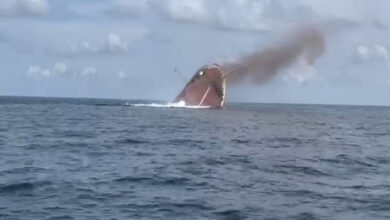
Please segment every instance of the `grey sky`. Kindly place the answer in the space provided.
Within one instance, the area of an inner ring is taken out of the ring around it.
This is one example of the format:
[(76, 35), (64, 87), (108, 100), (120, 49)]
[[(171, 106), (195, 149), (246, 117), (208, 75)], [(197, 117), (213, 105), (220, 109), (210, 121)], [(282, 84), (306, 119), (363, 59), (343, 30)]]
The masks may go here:
[(260, 86), (247, 82), (228, 89), (227, 101), (274, 102), (390, 105), (390, 12), (390, 1), (382, 0), (178, 0), (0, 0), (0, 95), (14, 95), (154, 99), (171, 101), (184, 85), (183, 80), (173, 72), (176, 67), (188, 78), (202, 65), (236, 58), (240, 55), (277, 43), (277, 39), (283, 38), (289, 30), (308, 24), (315, 26), (325, 33), (327, 45), (326, 53), (312, 66), (299, 60), (266, 85)]

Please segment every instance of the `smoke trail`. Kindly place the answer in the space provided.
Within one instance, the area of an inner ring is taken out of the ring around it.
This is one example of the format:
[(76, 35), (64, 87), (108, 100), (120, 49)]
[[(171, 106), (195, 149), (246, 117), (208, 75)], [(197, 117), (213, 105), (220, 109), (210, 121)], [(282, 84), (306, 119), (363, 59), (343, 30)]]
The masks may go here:
[(244, 56), (233, 62), (223, 64), (222, 69), (226, 72), (233, 71), (228, 78), (228, 83), (236, 83), (241, 81), (250, 75), (252, 81), (258, 84), (262, 84), (267, 82), (275, 76), (282, 70), (292, 64), (299, 59), (305, 59), (311, 66), (325, 51), (325, 39), (323, 33), (312, 27), (303, 27), (287, 35), (283, 41), (279, 45), (266, 48)]

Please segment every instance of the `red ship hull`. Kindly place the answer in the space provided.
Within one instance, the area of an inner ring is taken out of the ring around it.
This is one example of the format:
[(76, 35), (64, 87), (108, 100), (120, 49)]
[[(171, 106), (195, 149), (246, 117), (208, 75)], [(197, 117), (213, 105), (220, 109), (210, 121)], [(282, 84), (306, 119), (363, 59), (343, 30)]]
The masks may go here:
[(179, 94), (174, 101), (175, 103), (183, 102), (187, 106), (198, 106), (207, 107), (218, 108), (223, 106), (225, 102), (225, 98), (226, 84), (224, 73), (218, 65), (211, 65), (200, 68)]

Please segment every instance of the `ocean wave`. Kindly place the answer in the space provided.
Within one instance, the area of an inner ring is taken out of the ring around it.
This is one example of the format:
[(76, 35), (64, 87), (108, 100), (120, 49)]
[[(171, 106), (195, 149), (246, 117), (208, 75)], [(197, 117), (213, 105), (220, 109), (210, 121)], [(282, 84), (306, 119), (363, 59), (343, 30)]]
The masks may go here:
[(116, 141), (116, 143), (125, 144), (142, 144), (149, 143), (149, 141), (135, 139), (127, 138), (125, 139), (121, 139)]
[(189, 183), (190, 181), (189, 179), (180, 177), (138, 177), (126, 176), (128, 177), (123, 177), (113, 180), (116, 182), (129, 182), (146, 184), (155, 185), (181, 185)]
[(1, 185), (0, 186), (0, 193), (13, 193), (15, 192), (27, 190), (30, 191), (37, 187), (39, 187), (45, 185), (51, 184), (51, 182), (46, 181), (43, 181), (39, 182), (28, 182), (12, 183)]

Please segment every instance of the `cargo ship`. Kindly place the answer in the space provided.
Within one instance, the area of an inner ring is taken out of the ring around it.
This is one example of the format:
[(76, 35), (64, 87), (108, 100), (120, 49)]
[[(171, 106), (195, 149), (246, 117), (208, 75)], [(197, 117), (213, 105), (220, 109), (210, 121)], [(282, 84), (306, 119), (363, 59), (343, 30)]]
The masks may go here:
[(225, 104), (226, 92), (226, 76), (219, 65), (214, 64), (212, 65), (206, 65), (199, 69), (175, 99), (174, 102), (177, 103), (181, 103), (187, 106), (197, 106), (215, 108), (221, 108)]

